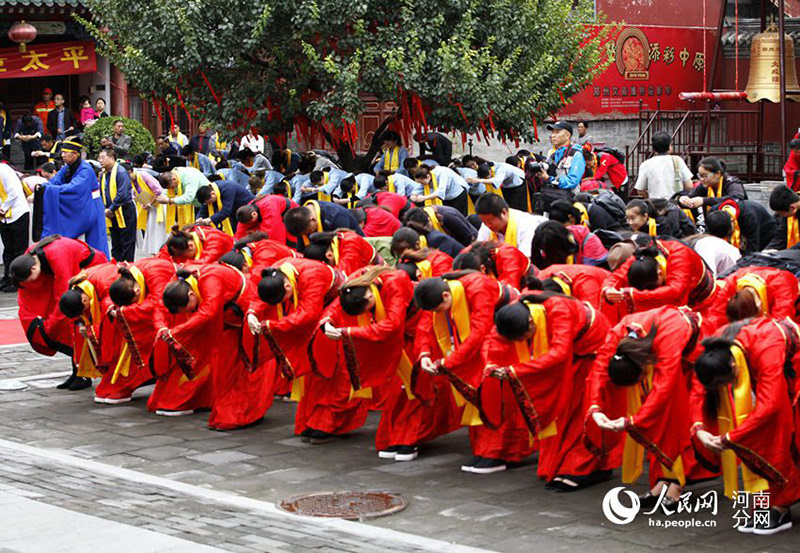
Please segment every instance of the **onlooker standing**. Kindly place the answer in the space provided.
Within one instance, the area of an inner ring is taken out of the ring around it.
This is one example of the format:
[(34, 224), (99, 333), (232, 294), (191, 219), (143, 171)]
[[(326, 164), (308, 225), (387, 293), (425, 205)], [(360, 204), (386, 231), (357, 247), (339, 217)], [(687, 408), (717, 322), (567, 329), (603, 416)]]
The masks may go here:
[(4, 100), (0, 99), (0, 133), (2, 136), (2, 153), (3, 159), (7, 160), (10, 159), (11, 139), (12, 127), (10, 114), (7, 112)]
[(40, 140), (44, 133), (42, 122), (39, 117), (35, 117), (28, 113), (18, 120), (14, 132), (14, 139), (20, 141), (24, 156), (24, 166), (25, 170), (30, 170), (34, 168), (34, 163), (33, 152), (41, 149), (41, 144)]
[(178, 152), (185, 146), (188, 144), (189, 140), (180, 130), (179, 125), (173, 125), (168, 136), (168, 140), (174, 145), (175, 145)]
[(48, 113), (46, 126), (49, 134), (56, 140), (64, 140), (67, 136), (72, 136), (75, 132), (76, 123), (72, 112), (65, 107), (65, 101), (62, 94), (55, 94), (55, 108)]
[(0, 163), (0, 237), (4, 246), (3, 256), (4, 272), (0, 287), (1, 292), (14, 292), (16, 288), (12, 285), (9, 275), (9, 265), (18, 256), (23, 254), (28, 246), (28, 238), (30, 210), (21, 182), (15, 171), (7, 163)]
[(242, 139), (240, 145), (240, 149), (247, 148), (256, 154), (264, 154), (265, 150), (265, 142), (263, 136), (259, 135), (256, 129), (251, 127), (248, 133)]
[(592, 144), (594, 143), (594, 138), (588, 134), (589, 123), (585, 121), (581, 121), (577, 123), (578, 135), (575, 140), (575, 143), (581, 146), (587, 143)]
[(49, 87), (42, 90), (42, 101), (36, 104), (34, 108), (34, 115), (40, 119), (43, 127), (46, 126), (49, 112), (56, 108), (52, 98), (52, 91)]
[(548, 124), (547, 128), (551, 133), (550, 139), (553, 150), (547, 158), (549, 181), (549, 186), (568, 191), (573, 195), (579, 191), (579, 186), (585, 171), (585, 162), (582, 152), (582, 148), (572, 142), (573, 129), (571, 124), (562, 121), (558, 121), (552, 124)]
[(135, 252), (137, 221), (137, 214), (133, 199), (130, 177), (128, 171), (119, 165), (114, 148), (108, 148), (101, 151), (98, 155), (98, 160), (103, 170), (100, 183), (105, 207), (105, 217), (109, 220), (108, 227), (111, 240), (111, 255), (117, 261), (125, 261), (134, 262)]
[(652, 146), (655, 153), (653, 157), (646, 160), (640, 165), (635, 188), (643, 198), (661, 198), (668, 199), (678, 192), (692, 189), (692, 174), (680, 156), (670, 155), (671, 136), (667, 133), (662, 131), (654, 134), (652, 138)]
[(84, 130), (92, 124), (99, 117), (94, 108), (92, 108), (88, 97), (82, 96), (79, 100), (79, 124), (81, 129)]
[(109, 117), (109, 114), (105, 111), (106, 105), (106, 101), (102, 98), (97, 98), (95, 102), (95, 110), (97, 118)]
[(800, 175), (800, 128), (788, 145), (790, 149), (789, 157), (786, 164), (784, 166), (783, 170), (786, 181), (786, 185), (793, 190), (796, 191), (800, 190), (800, 178), (797, 177)]
[(130, 149), (132, 140), (129, 135), (124, 134), (124, 122), (121, 120), (116, 120), (113, 125), (114, 134), (112, 136), (101, 139), (101, 145), (105, 148), (113, 148), (117, 158), (124, 158)]
[(418, 133), (413, 138), (419, 143), (420, 155), (421, 158), (427, 151), (441, 165), (448, 166), (452, 159), (452, 142), (448, 137), (441, 133), (436, 132)]
[(210, 151), (214, 148), (215, 142), (212, 136), (208, 135), (208, 125), (205, 123), (200, 123), (198, 127), (198, 133), (191, 138), (189, 144), (192, 148), (192, 151), (208, 157)]

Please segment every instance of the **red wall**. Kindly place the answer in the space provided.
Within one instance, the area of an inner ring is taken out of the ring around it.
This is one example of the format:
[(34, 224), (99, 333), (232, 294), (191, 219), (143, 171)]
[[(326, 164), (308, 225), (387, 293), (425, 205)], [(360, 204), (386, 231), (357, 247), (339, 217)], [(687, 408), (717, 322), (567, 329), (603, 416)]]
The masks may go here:
[(680, 27), (703, 27), (716, 28), (722, 3), (720, 0), (705, 0), (706, 8), (705, 26), (703, 22), (703, 0), (595, 0), (598, 12), (603, 13), (609, 22), (623, 22), (627, 25), (638, 25)]

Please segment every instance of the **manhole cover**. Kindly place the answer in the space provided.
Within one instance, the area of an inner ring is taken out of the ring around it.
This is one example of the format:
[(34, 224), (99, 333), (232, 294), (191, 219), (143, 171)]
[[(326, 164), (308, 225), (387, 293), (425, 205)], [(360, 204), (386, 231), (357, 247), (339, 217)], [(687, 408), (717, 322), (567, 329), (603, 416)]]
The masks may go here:
[(405, 508), (407, 503), (400, 495), (387, 492), (367, 492), (345, 491), (341, 492), (315, 493), (297, 496), (281, 501), (278, 506), (285, 511), (303, 516), (328, 517), (347, 519), (358, 519), (379, 517), (395, 513)]

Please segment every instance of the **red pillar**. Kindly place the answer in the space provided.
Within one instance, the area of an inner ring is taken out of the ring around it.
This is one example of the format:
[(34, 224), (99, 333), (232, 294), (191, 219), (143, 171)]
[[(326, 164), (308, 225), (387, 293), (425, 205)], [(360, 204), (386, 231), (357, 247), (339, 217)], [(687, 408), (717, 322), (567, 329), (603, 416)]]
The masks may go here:
[(128, 90), (127, 82), (123, 73), (116, 66), (111, 66), (111, 71), (110, 80), (112, 92), (111, 97), (111, 113), (121, 115), (124, 117), (130, 117), (129, 111)]

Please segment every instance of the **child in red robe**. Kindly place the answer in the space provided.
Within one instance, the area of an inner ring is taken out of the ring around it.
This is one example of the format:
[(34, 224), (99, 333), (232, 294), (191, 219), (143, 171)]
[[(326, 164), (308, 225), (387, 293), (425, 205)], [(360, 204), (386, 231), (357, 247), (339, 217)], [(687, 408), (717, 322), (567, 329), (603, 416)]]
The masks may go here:
[[(297, 434), (301, 434), (304, 439), (312, 437), (307, 424), (308, 414), (313, 406), (314, 397), (306, 398), (306, 384), (312, 372), (312, 356), (309, 351), (312, 337), (317, 328), (325, 307), (336, 298), (341, 282), (340, 274), (327, 265), (318, 261), (300, 258), (288, 258), (278, 262), (272, 267), (261, 271), (261, 278), (257, 287), (259, 299), (251, 301), (246, 319), (250, 331), (256, 338), (253, 357), (257, 359), (259, 364), (267, 364), (274, 361), (283, 378), (292, 384), (292, 399), (299, 401), (295, 425)], [(268, 348), (260, 348), (260, 336), (267, 342)]]
[(77, 374), (79, 378), (99, 378), (107, 371), (110, 359), (103, 359), (100, 337), (107, 311), (111, 304), (107, 293), (117, 274), (116, 263), (104, 263), (86, 269), (70, 279), (69, 288), (59, 299), (59, 308), (63, 315), (73, 322), (73, 363), (77, 365)]
[[(362, 425), (366, 418), (369, 398), (374, 401), (401, 369), (409, 387), (411, 383), (411, 364), (403, 349), (406, 314), (413, 295), (413, 285), (407, 273), (383, 266), (365, 269), (357, 276), (345, 282), (340, 291), (340, 297), (326, 309), (313, 340), (313, 352), (316, 369), (309, 390), (324, 390), (308, 413), (307, 425), (315, 433), (317, 444), (320, 437), (341, 435)], [(404, 454), (415, 457), (416, 451), (410, 446)]]
[(615, 438), (608, 442), (602, 432), (627, 433), (623, 449), (622, 480), (627, 484), (635, 482), (642, 473), (645, 448), (650, 460), (649, 478), (651, 491), (640, 498), (643, 510), (653, 508), (661, 501), (662, 506), (674, 509), (686, 480), (697, 480), (714, 476), (696, 463), (689, 449), (691, 418), (689, 404), (691, 377), (684, 365), (697, 357), (697, 345), (703, 332), (700, 316), (685, 307), (666, 306), (627, 316), (611, 330), (606, 342), (599, 350), (587, 383), (590, 408), (587, 412), (584, 443), (589, 450), (602, 457), (618, 455)]
[[(175, 266), (172, 262), (157, 258), (146, 258), (131, 264), (119, 264), (118, 277), (109, 287), (109, 297), (114, 305), (109, 313), (107, 331), (103, 332), (102, 346), (105, 358), (113, 360), (95, 390), (95, 401), (99, 403), (116, 404), (130, 402), (133, 391), (153, 379), (148, 363), (155, 341), (156, 331), (166, 325), (167, 313), (162, 301), (163, 290), (175, 275)], [(109, 351), (117, 353), (115, 357)], [(109, 350), (109, 343), (114, 350)]]
[(264, 232), (273, 240), (285, 244), (287, 239), (287, 232), (283, 220), (284, 213), (290, 209), (300, 207), (297, 203), (287, 198), (276, 195), (259, 195), (248, 204), (239, 208), (236, 214), (238, 224), (235, 237), (237, 241), (254, 232)]
[[(59, 299), (68, 288), (69, 280), (83, 269), (107, 262), (106, 256), (81, 241), (52, 235), (30, 246), (23, 255), (16, 258), (10, 265), (9, 271), (12, 281), (18, 292), (19, 318), (28, 340), (34, 350), (43, 355), (52, 356), (59, 352), (72, 357), (72, 326), (58, 308)], [(90, 380), (77, 377), (77, 366), (73, 363), (73, 374), (57, 388), (78, 390), (91, 386)]]
[(548, 488), (566, 492), (578, 490), (610, 478), (613, 464), (590, 453), (583, 445), (583, 417), (587, 407), (585, 403), (585, 383), (597, 350), (604, 344), (609, 328), (606, 318), (589, 304), (567, 296), (550, 292), (524, 295), (518, 302), (501, 307), (495, 318), (496, 329), (487, 343), (487, 376), (481, 386), (480, 407), (484, 423), (492, 427), (514, 423), (517, 418), (522, 422), (521, 428), (539, 441), (538, 476), (548, 482)]
[(612, 325), (617, 323), (621, 317), (627, 314), (623, 303), (612, 303), (603, 300), (601, 292), (604, 283), (612, 273), (600, 267), (587, 265), (565, 264), (556, 264), (548, 267), (539, 272), (538, 277), (541, 283), (541, 289), (565, 294), (589, 303), (596, 309), (600, 310)]
[(352, 275), (360, 269), (369, 265), (381, 265), (383, 261), (373, 246), (361, 236), (350, 230), (339, 230), (335, 232), (319, 232), (311, 234), (308, 238), (310, 243), (303, 250), (303, 257), (324, 262), (347, 275)]
[[(722, 469), (726, 497), (733, 499), (738, 490), (751, 493), (767, 492), (769, 500), (768, 516), (752, 518), (736, 528), (741, 532), (768, 535), (792, 528), (790, 505), (800, 499), (800, 469), (796, 460), (798, 433), (797, 381), (795, 371), (798, 366), (798, 346), (800, 339), (797, 326), (789, 319), (779, 321), (762, 317), (731, 324), (718, 330), (716, 337), (703, 341), (704, 351), (696, 361), (695, 368), (698, 386), (693, 387), (692, 402), (694, 425), (695, 451), (703, 463), (716, 470)], [(742, 488), (738, 480), (739, 466), (742, 473)]]
[(415, 288), (414, 297), (416, 305), (424, 311), (418, 331), (419, 350), (418, 359), (421, 369), (431, 374), (442, 374), (450, 380), (457, 406), (462, 408), (462, 425), (470, 427), (470, 437), (474, 458), (461, 467), (465, 472), (488, 473), (506, 470), (506, 461), (520, 461), (533, 451), (526, 432), (500, 433), (484, 426), (478, 413), (478, 390), (485, 366), (484, 343), (491, 332), (495, 306), (509, 301), (510, 293), (498, 281), (476, 270), (448, 274), (443, 278), (432, 278), (421, 281)]
[(220, 230), (210, 226), (195, 225), (188, 230), (181, 230), (175, 225), (172, 229), (165, 244), (158, 253), (159, 258), (165, 259), (181, 264), (191, 261), (202, 263), (213, 263), (217, 261), (226, 253), (233, 249), (233, 237)]
[[(242, 346), (241, 339), (244, 309), (251, 301), (251, 285), (245, 275), (233, 267), (220, 263), (200, 266), (196, 274), (181, 268), (177, 273), (178, 279), (166, 286), (163, 296), (165, 305), (170, 314), (182, 316), (172, 326), (158, 330), (155, 354), (159, 362), (156, 371), (161, 376), (147, 406), (158, 414), (175, 415), (203, 407), (212, 407), (208, 422), (210, 428), (225, 430), (246, 426), (260, 420), (272, 402), (272, 375), (253, 367)], [(189, 395), (180, 389), (184, 383), (192, 384)], [(159, 342), (163, 342), (168, 352), (165, 356)], [(164, 358), (169, 357), (165, 372), (160, 369), (165, 366)]]
[(493, 277), (505, 285), (521, 290), (527, 287), (528, 276), (534, 276), (535, 270), (529, 259), (519, 249), (504, 242), (483, 241), (473, 243), (456, 257), (453, 268), (457, 270), (471, 269), (478, 270)]

